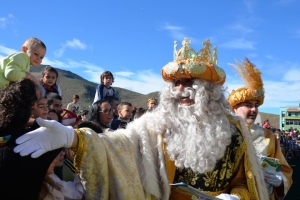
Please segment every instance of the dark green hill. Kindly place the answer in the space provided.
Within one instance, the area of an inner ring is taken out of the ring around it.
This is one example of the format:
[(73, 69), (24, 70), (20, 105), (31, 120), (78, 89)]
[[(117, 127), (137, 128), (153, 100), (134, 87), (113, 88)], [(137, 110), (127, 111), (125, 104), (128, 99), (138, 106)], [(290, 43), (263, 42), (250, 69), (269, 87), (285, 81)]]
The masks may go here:
[[(83, 109), (87, 109), (92, 103), (94, 99), (95, 91), (97, 83), (92, 82), (85, 79), (80, 76), (69, 71), (56, 68), (59, 74), (58, 80), (57, 82), (60, 86), (62, 91), (63, 105), (65, 108), (68, 103), (72, 101), (72, 97), (75, 93), (80, 96), (80, 102), (79, 102)], [(154, 92), (146, 95), (142, 94), (118, 87), (114, 87), (117, 96), (119, 97), (121, 101), (126, 101), (131, 103), (137, 107), (142, 107), (146, 108), (147, 100), (151, 97), (158, 98), (158, 92)], [(33, 75), (40, 79), (41, 73), (45, 66), (42, 65), (37, 67), (31, 67), (31, 71)]]

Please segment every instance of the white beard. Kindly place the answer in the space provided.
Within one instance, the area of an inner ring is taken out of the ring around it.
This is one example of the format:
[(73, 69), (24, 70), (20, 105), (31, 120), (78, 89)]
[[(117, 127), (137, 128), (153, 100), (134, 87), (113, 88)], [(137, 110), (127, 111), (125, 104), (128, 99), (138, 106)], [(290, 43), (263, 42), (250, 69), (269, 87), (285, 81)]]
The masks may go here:
[[(227, 109), (229, 105), (223, 94), (220, 86), (211, 86), (210, 83), (206, 82), (211, 90), (220, 90), (214, 95), (208, 92), (207, 86), (203, 87), (202, 82), (195, 81), (193, 88), (185, 88), (186, 90), (182, 92), (175, 90), (172, 85), (169, 86), (169, 90), (165, 91), (161, 94), (161, 101), (156, 113), (160, 115), (156, 117), (162, 119), (158, 123), (162, 124), (163, 123), (166, 128), (166, 132), (164, 137), (167, 145), (167, 152), (171, 160), (174, 160), (176, 167), (183, 168), (181, 167), (190, 168), (195, 172), (202, 173), (213, 170), (217, 161), (223, 157), (226, 148), (231, 142), (231, 137), (230, 124), (227, 118)], [(191, 106), (178, 106), (178, 99), (182, 96), (190, 96), (190, 98), (195, 100), (195, 104)], [(167, 96), (170, 98), (163, 98)]]

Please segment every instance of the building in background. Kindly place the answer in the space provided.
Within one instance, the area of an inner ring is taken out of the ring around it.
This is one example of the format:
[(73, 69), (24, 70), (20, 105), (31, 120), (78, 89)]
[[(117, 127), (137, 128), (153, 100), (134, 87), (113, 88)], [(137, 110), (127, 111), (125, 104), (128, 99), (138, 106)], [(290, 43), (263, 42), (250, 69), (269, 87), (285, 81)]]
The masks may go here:
[(280, 127), (278, 127), (282, 130), (287, 130), (291, 128), (295, 129), (300, 130), (300, 104), (299, 102), (299, 107), (280, 107), (280, 111), (279, 122)]

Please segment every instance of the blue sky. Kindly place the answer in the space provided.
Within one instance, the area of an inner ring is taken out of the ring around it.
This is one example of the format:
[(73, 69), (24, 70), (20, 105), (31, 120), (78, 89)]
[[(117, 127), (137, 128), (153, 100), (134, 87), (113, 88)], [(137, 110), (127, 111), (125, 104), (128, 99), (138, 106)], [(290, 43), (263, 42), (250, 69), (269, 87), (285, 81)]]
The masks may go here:
[(300, 2), (296, 0), (240, 0), (224, 1), (220, 0), (202, 1), (168, 1), (119, 0), (111, 1), (90, 0), (40, 1), (34, 0), (28, 1), (10, 0), (1, 3), (0, 20), (0, 57), (19, 51), (24, 41), (30, 37), (37, 37), (44, 41), (47, 46), (47, 53), (43, 63), (59, 68), (71, 71), (88, 80), (98, 83), (100, 74), (105, 70), (111, 71), (115, 76), (114, 86), (128, 89), (144, 94), (156, 91), (161, 91), (164, 85), (160, 72), (162, 67), (173, 59), (173, 44), (176, 39), (179, 45), (185, 36), (192, 40), (191, 47), (197, 50), (202, 48), (202, 42), (206, 39), (210, 39), (212, 45), (218, 47), (218, 65), (224, 69), (227, 75), (226, 85), (229, 91), (244, 84), (229, 64), (236, 60), (241, 61), (247, 57), (261, 70), (265, 88), (265, 103), (260, 107), (260, 111), (279, 114), (279, 107), (298, 107), (300, 98)]

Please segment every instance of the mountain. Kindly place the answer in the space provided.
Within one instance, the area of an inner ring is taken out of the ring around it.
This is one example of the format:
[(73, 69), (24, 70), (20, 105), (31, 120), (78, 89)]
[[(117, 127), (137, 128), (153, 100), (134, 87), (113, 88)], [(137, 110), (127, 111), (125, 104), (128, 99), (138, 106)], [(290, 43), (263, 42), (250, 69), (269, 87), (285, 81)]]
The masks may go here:
[[(92, 82), (85, 79), (80, 76), (69, 71), (56, 68), (59, 74), (58, 80), (57, 82), (60, 86), (62, 90), (63, 107), (66, 107), (68, 103), (72, 101), (72, 96), (75, 94), (79, 95), (80, 99), (79, 102), (83, 109), (88, 109), (94, 100), (95, 90), (97, 83)], [(116, 95), (119, 97), (120, 101), (132, 103), (134, 106), (139, 107), (147, 108), (147, 100), (152, 97), (157, 98), (158, 100), (159, 92), (155, 92), (147, 94), (146, 95), (121, 88), (117, 87), (112, 87), (116, 90)], [(271, 126), (276, 127), (274, 128), (279, 128), (279, 115), (260, 112), (261, 117), (262, 121), (269, 119)], [(40, 80), (41, 73), (45, 66), (42, 65), (37, 67), (31, 67), (31, 73)]]
[[(57, 82), (61, 88), (62, 92), (63, 103), (63, 107), (66, 107), (68, 103), (72, 101), (73, 94), (78, 94), (80, 98), (79, 102), (83, 110), (84, 109), (88, 109), (93, 102), (95, 94), (95, 89), (98, 84), (87, 80), (78, 75), (73, 73), (69, 71), (56, 68), (59, 74)], [(152, 97), (158, 98), (158, 92), (154, 92), (146, 95), (121, 88), (117, 87), (112, 87), (115, 89), (116, 95), (120, 100), (120, 101), (133, 103), (131, 104), (135, 105), (133, 106), (147, 108), (147, 100)], [(42, 70), (45, 68), (45, 65), (35, 67), (31, 67), (31, 73), (38, 79), (40, 79)], [(99, 76), (100, 78), (100, 73)]]

